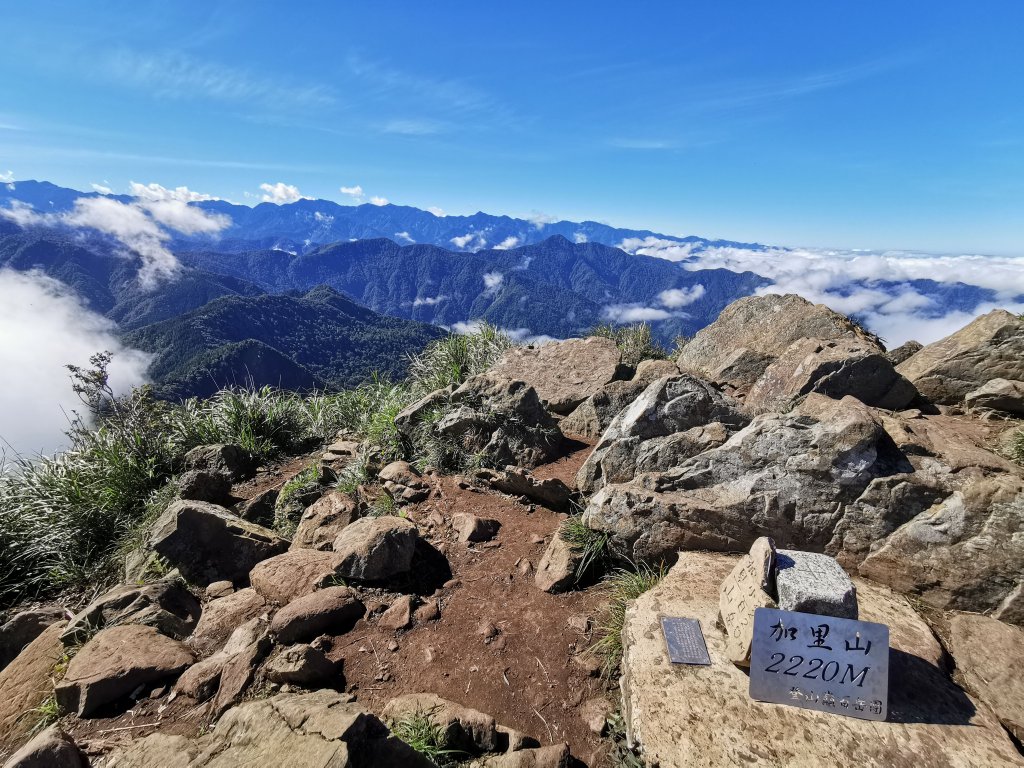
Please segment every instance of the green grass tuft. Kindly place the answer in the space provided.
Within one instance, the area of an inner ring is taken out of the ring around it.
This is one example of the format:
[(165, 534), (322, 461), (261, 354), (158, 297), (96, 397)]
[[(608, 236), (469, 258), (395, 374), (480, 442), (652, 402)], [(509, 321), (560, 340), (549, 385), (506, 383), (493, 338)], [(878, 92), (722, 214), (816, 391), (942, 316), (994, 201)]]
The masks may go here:
[(649, 359), (667, 359), (668, 351), (653, 338), (650, 325), (644, 322), (629, 325), (617, 326), (609, 323), (598, 325), (590, 331), (589, 335), (613, 340), (620, 351), (622, 364), (635, 368), (641, 361)]
[(300, 518), (306, 507), (316, 499), (312, 498), (318, 496), (321, 490), (320, 477), (320, 469), (316, 464), (312, 464), (297, 474), (284, 484), (275, 504), (274, 529), (281, 535), (289, 538), (294, 535)]
[(466, 754), (449, 748), (446, 731), (431, 719), (434, 709), (425, 712), (418, 710), (390, 722), (389, 726), (393, 734), (426, 758), (442, 768), (455, 765)]
[(609, 556), (610, 537), (607, 532), (594, 530), (584, 524), (581, 515), (573, 515), (563, 521), (559, 528), (559, 537), (568, 544), (573, 552), (581, 556), (575, 575), (575, 582), (579, 583), (586, 577), (592, 575), (604, 566)]
[(1012, 459), (1018, 463), (1024, 465), (1024, 429), (1020, 429), (1015, 433), (1011, 439), (1009, 452)]
[(609, 677), (613, 676), (621, 663), (623, 650), (622, 643), (622, 630), (624, 626), (626, 610), (633, 601), (660, 582), (666, 573), (664, 567), (660, 567), (656, 570), (645, 564), (641, 563), (628, 568), (617, 569), (604, 580), (604, 587), (609, 597), (609, 605), (605, 614), (598, 622), (597, 629), (600, 639), (590, 648), (591, 652), (603, 659), (604, 674)]
[(418, 394), (423, 395), (453, 385), (457, 386), (470, 377), (490, 369), (514, 343), (511, 338), (488, 323), (480, 323), (472, 334), (453, 334), (445, 338), (430, 343), (421, 354), (411, 359), (409, 367), (409, 380)]

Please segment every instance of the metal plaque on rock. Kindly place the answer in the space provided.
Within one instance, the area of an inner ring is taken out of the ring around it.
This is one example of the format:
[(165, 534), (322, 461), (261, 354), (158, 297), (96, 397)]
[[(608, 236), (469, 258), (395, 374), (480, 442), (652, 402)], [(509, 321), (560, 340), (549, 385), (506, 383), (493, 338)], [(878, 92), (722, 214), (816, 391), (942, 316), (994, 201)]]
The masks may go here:
[(699, 620), (690, 618), (662, 617), (661, 622), (663, 633), (671, 662), (679, 664), (702, 665), (710, 665), (711, 662)]
[(749, 695), (755, 699), (865, 719), (886, 720), (889, 658), (889, 627), (881, 624), (759, 607), (754, 613), (753, 636), (750, 670)]

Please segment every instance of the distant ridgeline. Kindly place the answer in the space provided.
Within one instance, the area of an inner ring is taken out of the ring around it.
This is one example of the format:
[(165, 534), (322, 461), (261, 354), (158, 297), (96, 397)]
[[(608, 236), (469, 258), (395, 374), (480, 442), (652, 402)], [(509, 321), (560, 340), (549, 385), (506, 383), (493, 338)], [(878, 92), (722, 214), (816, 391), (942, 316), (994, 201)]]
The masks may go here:
[[(150, 373), (164, 396), (206, 394), (226, 384), (251, 382), (297, 388), (350, 386), (374, 373), (402, 376), (406, 357), (444, 331), (480, 319), (519, 336), (581, 336), (599, 323), (650, 320), (656, 339), (667, 345), (678, 335), (691, 335), (713, 321), (728, 304), (772, 283), (753, 272), (690, 269), (660, 258), (632, 255), (612, 246), (630, 238), (656, 237), (690, 244), (695, 252), (715, 245), (764, 250), (760, 245), (663, 236), (652, 232), (618, 229), (594, 222), (539, 223), (479, 213), (469, 217), (441, 217), (419, 209), (388, 205), (343, 206), (324, 200), (304, 200), (285, 205), (238, 206), (219, 200), (194, 204), (230, 216), (233, 224), (216, 240), (200, 236), (172, 241), (171, 246), (184, 269), (147, 292), (137, 285), (138, 261), (125, 257), (125, 246), (92, 230), (53, 226), (23, 227), (0, 217), (0, 268), (41, 271), (74, 289), (91, 309), (117, 322), (128, 344), (156, 354)], [(70, 210), (77, 198), (95, 196), (41, 182), (18, 182), (13, 189), (0, 184), (0, 207), (19, 201), (45, 214)], [(995, 297), (991, 290), (918, 279), (911, 286), (947, 309), (970, 309)], [(898, 285), (875, 281), (871, 287), (897, 292)]]

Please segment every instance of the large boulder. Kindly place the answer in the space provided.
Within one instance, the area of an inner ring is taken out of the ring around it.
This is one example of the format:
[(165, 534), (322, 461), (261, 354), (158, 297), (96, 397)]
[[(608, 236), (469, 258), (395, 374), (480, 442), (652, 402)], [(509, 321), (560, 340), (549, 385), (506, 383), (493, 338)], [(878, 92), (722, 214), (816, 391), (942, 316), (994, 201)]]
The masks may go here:
[(674, 362), (667, 360), (645, 360), (640, 363), (633, 378), (629, 380), (615, 380), (603, 386), (584, 401), (559, 424), (563, 433), (585, 438), (596, 438), (602, 435), (616, 415), (636, 399), (653, 382), (663, 377), (676, 375), (680, 372)]
[(227, 580), (232, 581), (243, 580), (258, 562), (287, 550), (290, 542), (268, 529), (242, 519), (224, 508), (208, 503), (182, 500), (174, 502), (157, 518), (150, 531), (149, 546), (173, 564), (189, 582), (204, 586), (216, 581)]
[(789, 414), (762, 414), (720, 446), (702, 453), (665, 472), (645, 474), (628, 483), (605, 486), (592, 497), (582, 519), (589, 527), (609, 532), (614, 548), (635, 560), (672, 562), (678, 550), (747, 551), (758, 537), (770, 536), (782, 547), (823, 552), (847, 507), (857, 500), (873, 479), (913, 470), (869, 408), (850, 396), (839, 401), (812, 393), (797, 410)]
[(392, 516), (363, 518), (347, 526), (339, 535), (334, 544), (334, 554), (338, 559), (337, 573), (345, 578), (372, 581), (383, 580), (409, 571), (419, 536), (417, 527), (408, 519)]
[(1017, 416), (1024, 416), (1024, 381), (997, 378), (987, 382), (965, 395), (965, 402), (969, 408), (979, 410), (997, 411)]
[[(750, 420), (741, 411), (738, 402), (722, 394), (707, 382), (688, 375), (676, 375), (660, 378), (652, 383), (629, 405), (615, 417), (577, 474), (577, 485), (582, 493), (593, 493), (607, 482), (606, 472), (615, 471), (617, 476), (623, 478), (624, 468), (633, 466), (643, 444), (656, 438), (662, 438), (694, 428), (718, 422), (730, 430), (744, 426)], [(606, 467), (605, 457), (612, 456)], [(623, 479), (633, 478), (631, 473)]]
[(535, 390), (524, 382), (508, 380), (489, 372), (470, 378), (450, 395), (444, 416), (431, 427), (442, 439), (455, 442), (466, 453), (483, 455), (491, 466), (513, 465), (533, 467), (555, 458), (562, 436), (556, 420), (545, 408)]
[(251, 586), (210, 602), (205, 605), (197, 626), (186, 642), (200, 655), (205, 656), (213, 653), (222, 647), (231, 635), (235, 628), (267, 613), (270, 608), (265, 598)]
[(342, 529), (360, 516), (361, 504), (356, 500), (339, 490), (332, 490), (325, 494), (303, 512), (292, 540), (291, 548), (308, 548), (328, 551)]
[(390, 700), (383, 709), (382, 716), (386, 721), (398, 720), (404, 717), (419, 714), (426, 715), (432, 723), (444, 733), (450, 746), (469, 753), (494, 751), (498, 746), (498, 734), (494, 717), (430, 693), (414, 693), (402, 695)]
[(42, 608), (24, 610), (16, 613), (0, 626), (0, 671), (17, 657), (19, 653), (48, 627), (63, 620), (66, 612), (60, 607), (44, 607)]
[(614, 341), (606, 338), (591, 337), (584, 339), (573, 339), (536, 346), (515, 347), (505, 352), (502, 358), (491, 370), (492, 375), (512, 381), (522, 381), (535, 390), (540, 398), (553, 413), (568, 415), (581, 403), (611, 381), (627, 377), (629, 370), (620, 364), (620, 353)]
[[(989, 709), (975, 703), (949, 678), (944, 668), (942, 650), (926, 623), (913, 610), (908, 601), (885, 588), (859, 581), (860, 619), (886, 624), (890, 629), (889, 719), (883, 723), (752, 700), (748, 694), (749, 677), (727, 657), (725, 636), (716, 625), (719, 603), (719, 586), (737, 560), (721, 554), (685, 552), (658, 587), (644, 594), (627, 610), (623, 636), (622, 688), (624, 717), (631, 740), (639, 746), (646, 763), (667, 766), (762, 765), (799, 768), (864, 765), (910, 768), (934, 765), (963, 767), (1020, 765), (1020, 755)], [(662, 615), (688, 616), (700, 620), (712, 665), (680, 668), (669, 663), (659, 621)]]
[(340, 574), (341, 559), (336, 553), (304, 549), (297, 549), (265, 560), (251, 570), (250, 579), (253, 588), (268, 601), (282, 606), (317, 589), (334, 581)]
[(256, 468), (256, 463), (251, 454), (237, 445), (227, 444), (209, 444), (194, 448), (187, 452), (184, 459), (186, 469), (191, 470), (226, 475), (233, 481), (238, 481), (251, 476)]
[(195, 661), (193, 654), (184, 644), (163, 635), (152, 627), (137, 625), (123, 625), (102, 630), (83, 646), (72, 660), (63, 679), (55, 688), (56, 699), (63, 711), (76, 713), (81, 717), (89, 716), (102, 706), (116, 701), (130, 694), (140, 686), (176, 677)]
[(859, 568), (860, 574), (920, 597), (924, 602), (937, 608), (982, 611), (995, 610), (1014, 593), (1024, 572), (1024, 480), (1015, 475), (999, 475), (966, 481), (960, 489), (903, 524), (870, 552)]
[(850, 394), (868, 405), (890, 410), (904, 409), (918, 395), (913, 385), (898, 373), (877, 344), (854, 338), (827, 340), (809, 338), (796, 341), (773, 362), (751, 388), (744, 401), (745, 408), (752, 413), (787, 412), (805, 395), (816, 392), (838, 400)]
[(25, 713), (40, 706), (53, 692), (52, 676), (55, 663), (61, 658), (64, 651), (60, 636), (64, 626), (62, 621), (49, 626), (25, 647), (10, 664), (0, 671), (0, 755), (7, 748), (15, 745), (26, 737), (33, 724), (30, 718), (26, 718)]
[(322, 634), (338, 635), (348, 631), (365, 612), (364, 607), (353, 591), (346, 587), (338, 586), (321, 589), (294, 600), (275, 614), (270, 627), (280, 643), (287, 644), (310, 641)]
[(140, 624), (154, 627), (166, 635), (180, 639), (188, 637), (194, 629), (201, 613), (201, 607), (198, 601), (178, 580), (169, 579), (146, 585), (121, 584), (94, 600), (86, 607), (72, 618), (61, 638), (66, 645), (79, 645), (99, 629), (122, 624)]
[(970, 392), (995, 379), (1024, 380), (1024, 320), (1004, 310), (995, 310), (976, 319), (962, 329), (943, 339), (926, 346), (897, 367), (898, 371), (915, 384), (919, 392), (933, 402), (945, 404), (960, 403)]
[(940, 617), (936, 623), (936, 629), (955, 666), (955, 678), (970, 694), (990, 706), (1003, 725), (1019, 743), (1024, 741), (1024, 681), (1019, 672), (1024, 664), (1024, 631), (982, 614), (954, 612)]
[(220, 720), (215, 729), (195, 738), (157, 734), (136, 740), (114, 750), (110, 756), (110, 763), (118, 768), (235, 768), (239, 766), (292, 766), (308, 768), (432, 768), (433, 763), (392, 735), (379, 719), (351, 701), (351, 697), (328, 689), (304, 694), (287, 694), (245, 702), (229, 710)]
[(842, 338), (857, 339), (884, 352), (877, 339), (842, 315), (821, 304), (814, 305), (799, 296), (770, 294), (739, 299), (724, 309), (714, 323), (701, 330), (684, 347), (677, 361), (681, 370), (742, 390), (754, 384), (772, 361), (780, 356), (796, 341), (807, 337), (825, 341)]
[(388, 494), (398, 503), (416, 503), (426, 500), (430, 493), (430, 486), (413, 466), (405, 461), (394, 461), (383, 467), (378, 475), (378, 479)]
[(254, 666), (269, 652), (271, 645), (268, 622), (262, 617), (249, 620), (234, 629), (225, 644), (214, 654), (190, 666), (177, 680), (174, 690), (201, 702), (217, 694), (220, 704), (234, 701), (251, 681)]

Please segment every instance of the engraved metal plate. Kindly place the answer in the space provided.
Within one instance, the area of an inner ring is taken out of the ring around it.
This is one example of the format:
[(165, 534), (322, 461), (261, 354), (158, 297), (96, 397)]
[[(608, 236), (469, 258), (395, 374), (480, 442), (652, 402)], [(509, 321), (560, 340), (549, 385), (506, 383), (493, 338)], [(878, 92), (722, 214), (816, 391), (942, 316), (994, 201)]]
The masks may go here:
[(758, 607), (755, 611), (750, 670), (749, 695), (755, 699), (865, 719), (884, 721), (887, 715), (889, 648), (889, 627), (881, 624)]
[(699, 620), (689, 618), (662, 617), (661, 622), (671, 663), (695, 665), (710, 665), (711, 662)]

